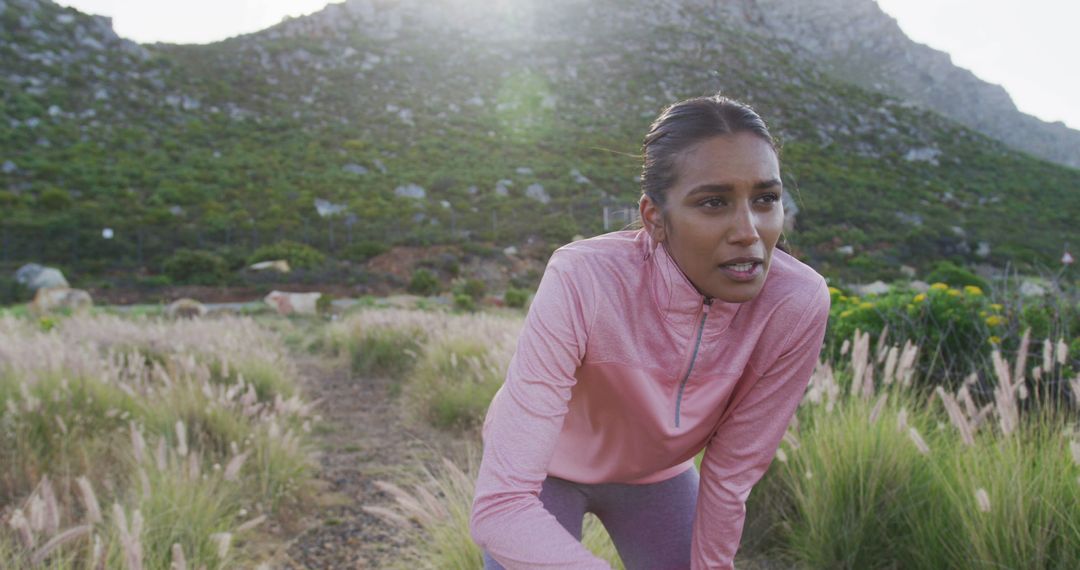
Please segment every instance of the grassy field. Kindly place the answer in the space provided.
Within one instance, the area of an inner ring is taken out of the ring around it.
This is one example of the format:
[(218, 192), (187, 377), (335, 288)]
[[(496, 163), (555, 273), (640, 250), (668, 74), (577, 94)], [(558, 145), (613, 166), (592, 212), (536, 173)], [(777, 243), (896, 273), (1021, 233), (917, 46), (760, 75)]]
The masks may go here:
[[(478, 426), (493, 392), (498, 389), (515, 345), (524, 314), (519, 310), (453, 312), (428, 305), (423, 311), (361, 305), (328, 319), (217, 315), (203, 321), (165, 321), (152, 308), (120, 315), (97, 309), (93, 314), (35, 317), (18, 308), (0, 313), (0, 568), (227, 568), (265, 563), (242, 544), (269, 520), (305, 510), (318, 467), (310, 459), (320, 437), (334, 427), (320, 424), (298, 381), (297, 356), (343, 369), (350, 383), (387, 378), (396, 430), (439, 435), (430, 440), (466, 444), (432, 450), (445, 460), (416, 462), (403, 456), (415, 477), (378, 478), (361, 511), (409, 542), (408, 560), (433, 568), (480, 568), (480, 552), (468, 535), (467, 522), (479, 449)], [(946, 345), (937, 341), (891, 337), (886, 329), (872, 335), (856, 328), (849, 338), (831, 338), (775, 460), (749, 498), (740, 566), (755, 568), (760, 561), (804, 568), (1080, 568), (1080, 521), (1071, 505), (1080, 504), (1080, 377), (1067, 339), (1033, 339), (1029, 331), (1019, 335), (1015, 349), (980, 338), (970, 367), (976, 374), (945, 379), (924, 375), (922, 352)], [(1009, 309), (979, 317), (978, 310), (994, 303), (939, 287), (921, 301), (903, 298), (908, 315), (923, 315), (917, 303), (952, 303), (975, 311), (973, 318), (1009, 314)], [(588, 517), (585, 544), (619, 568), (616, 551), (598, 520)], [(866, 303), (889, 305), (881, 300), (839, 300), (831, 332), (844, 331)]]

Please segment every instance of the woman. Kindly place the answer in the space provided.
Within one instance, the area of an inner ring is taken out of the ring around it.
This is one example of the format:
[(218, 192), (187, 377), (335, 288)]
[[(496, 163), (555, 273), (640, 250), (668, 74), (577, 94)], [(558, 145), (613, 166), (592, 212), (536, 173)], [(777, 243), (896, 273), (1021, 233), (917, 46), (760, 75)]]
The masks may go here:
[[(830, 300), (823, 277), (776, 247), (783, 225), (782, 187), (775, 145), (762, 119), (747, 106), (719, 96), (692, 99), (672, 105), (656, 119), (644, 141), (643, 195), (639, 201), (643, 229), (611, 233), (565, 245), (552, 255), (529, 312), (505, 381), (489, 407), (483, 431), (484, 448), (470, 525), (474, 539), (485, 551), (486, 568), (609, 568), (580, 544), (583, 513), (592, 511), (604, 523), (627, 569), (731, 568), (742, 533), (747, 495), (768, 467), (805, 390), (822, 344)], [(704, 448), (700, 476), (692, 460)]]

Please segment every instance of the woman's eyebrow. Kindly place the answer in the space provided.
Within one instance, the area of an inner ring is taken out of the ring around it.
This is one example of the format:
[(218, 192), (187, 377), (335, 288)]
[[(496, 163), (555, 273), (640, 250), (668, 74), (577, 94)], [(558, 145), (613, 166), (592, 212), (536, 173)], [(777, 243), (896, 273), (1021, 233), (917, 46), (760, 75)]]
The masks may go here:
[[(705, 184), (696, 187), (687, 193), (687, 197), (691, 197), (703, 193), (729, 193), (734, 191), (734, 184)], [(753, 190), (759, 190), (772, 188), (782, 186), (782, 182), (777, 178), (756, 182), (752, 187)]]

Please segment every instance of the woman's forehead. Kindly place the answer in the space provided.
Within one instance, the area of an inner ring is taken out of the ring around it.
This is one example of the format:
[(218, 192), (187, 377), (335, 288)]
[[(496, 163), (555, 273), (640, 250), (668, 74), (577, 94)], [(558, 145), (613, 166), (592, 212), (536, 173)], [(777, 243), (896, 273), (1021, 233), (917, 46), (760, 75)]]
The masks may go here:
[(699, 142), (684, 151), (676, 162), (678, 177), (677, 185), (687, 190), (703, 185), (759, 186), (767, 182), (779, 179), (779, 162), (771, 144), (752, 133), (738, 133), (733, 135), (714, 136)]

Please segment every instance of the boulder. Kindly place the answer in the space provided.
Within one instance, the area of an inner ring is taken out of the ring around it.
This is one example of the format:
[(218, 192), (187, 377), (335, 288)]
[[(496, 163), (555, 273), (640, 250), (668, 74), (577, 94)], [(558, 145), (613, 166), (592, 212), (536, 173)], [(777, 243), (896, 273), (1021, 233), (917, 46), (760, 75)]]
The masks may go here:
[(15, 274), (15, 280), (26, 287), (32, 290), (38, 290), (44, 288), (68, 288), (70, 285), (59, 270), (54, 268), (44, 267), (34, 263), (23, 265)]
[(1041, 297), (1046, 295), (1048, 291), (1044, 286), (1032, 280), (1026, 280), (1022, 282), (1019, 291), (1020, 295), (1024, 297)]
[(268, 294), (264, 299), (264, 301), (282, 315), (298, 314), (311, 315), (317, 314), (317, 303), (322, 294), (318, 292), (304, 293), (294, 293), (277, 291), (275, 290)]
[(205, 305), (193, 299), (187, 298), (181, 298), (169, 304), (166, 309), (166, 316), (171, 319), (177, 319), (186, 318), (191, 319), (204, 317), (208, 311)]
[(877, 295), (887, 294), (890, 290), (889, 285), (879, 280), (872, 283), (863, 285), (864, 284), (854, 285), (851, 288), (853, 292), (860, 296)]
[(61, 310), (79, 311), (87, 309), (93, 305), (92, 299), (88, 292), (80, 289), (74, 289), (67, 287), (46, 287), (37, 289), (35, 297), (30, 306), (30, 310), (37, 314), (43, 314)]
[(272, 271), (280, 273), (287, 273), (292, 272), (287, 260), (274, 260), (272, 261), (263, 261), (250, 265), (248, 269), (252, 271)]

